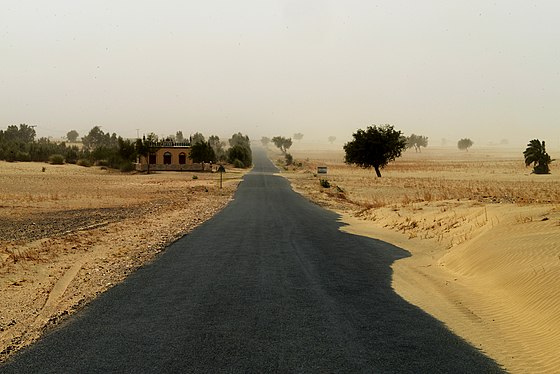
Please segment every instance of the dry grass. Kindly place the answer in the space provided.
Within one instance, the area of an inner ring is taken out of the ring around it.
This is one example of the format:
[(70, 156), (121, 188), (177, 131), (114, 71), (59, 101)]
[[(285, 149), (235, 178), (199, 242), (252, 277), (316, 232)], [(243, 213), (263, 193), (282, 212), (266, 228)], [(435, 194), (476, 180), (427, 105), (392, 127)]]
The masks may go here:
[[(554, 207), (560, 205), (560, 166), (554, 164), (550, 175), (531, 175), (531, 169), (525, 167), (520, 155), (506, 150), (488, 150), (481, 153), (437, 149), (432, 151), (426, 149), (422, 154), (409, 151), (382, 171), (383, 177), (378, 179), (373, 171), (344, 164), (342, 151), (314, 152), (309, 155), (304, 152), (295, 153), (298, 162), (302, 162), (302, 167), (290, 169), (286, 174), (296, 190), (303, 192), (318, 203), (335, 209), (348, 212), (363, 219), (374, 221), (383, 226), (407, 234), (410, 238), (433, 239), (450, 248), (472, 239), (488, 227), (498, 223), (499, 219), (496, 215), (488, 216), (487, 205), (504, 204), (526, 205), (533, 204), (549, 204)], [(328, 166), (327, 177), (316, 175), (317, 166)], [(328, 189), (320, 187), (319, 179), (327, 178), (332, 187)]]
[[(314, 155), (324, 159), (303, 158), (303, 168), (290, 175), (296, 187), (309, 188), (316, 178), (313, 174), (317, 166), (322, 165), (328, 166), (328, 179), (331, 184), (344, 190), (348, 201), (362, 207), (406, 206), (414, 203), (455, 200), (469, 200), (490, 203), (511, 203), (522, 204), (545, 203), (560, 204), (560, 166), (553, 162), (552, 175), (534, 175), (530, 173), (531, 168), (526, 168), (520, 157), (510, 159), (499, 152), (479, 154), (461, 154), (465, 159), (452, 159), (457, 157), (457, 152), (436, 150), (432, 153), (425, 151), (421, 154), (406, 152), (402, 158), (395, 161), (382, 171), (384, 177), (376, 178), (371, 170), (363, 169), (347, 165), (342, 162), (342, 153), (332, 152)], [(299, 157), (306, 156), (300, 152)]]
[(218, 189), (218, 174), (198, 173), (196, 181), (191, 173), (124, 174), (95, 167), (87, 168), (74, 165), (50, 165), (38, 163), (12, 163), (0, 162), (0, 299), (0, 361), (4, 360), (18, 349), (36, 339), (47, 326), (55, 323), (113, 285), (123, 280), (130, 272), (154, 258), (165, 246), (212, 216), (229, 201), (243, 172), (239, 170), (228, 170), (223, 189)]

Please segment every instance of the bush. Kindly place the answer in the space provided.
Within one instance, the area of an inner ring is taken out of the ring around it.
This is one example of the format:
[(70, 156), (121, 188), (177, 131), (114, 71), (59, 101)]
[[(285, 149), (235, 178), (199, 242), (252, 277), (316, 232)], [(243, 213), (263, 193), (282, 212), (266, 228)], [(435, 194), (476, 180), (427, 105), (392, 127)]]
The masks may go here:
[(285, 161), (287, 166), (292, 165), (293, 163), (293, 156), (291, 154), (287, 153), (285, 155)]
[(325, 188), (330, 188), (331, 186), (328, 180), (324, 179), (320, 179), (320, 185)]
[(125, 161), (121, 163), (119, 168), (121, 172), (130, 172), (135, 170), (135, 167), (133, 163), (129, 161)]
[(49, 163), (55, 165), (60, 165), (64, 164), (64, 156), (60, 154), (54, 154), (50, 156), (49, 157)]
[[(246, 168), (251, 167), (252, 163), (252, 155), (250, 147), (245, 147), (240, 145), (236, 145), (228, 149), (227, 153), (228, 161), (236, 167), (241, 168)], [(236, 165), (236, 161), (238, 162)]]
[(87, 159), (78, 159), (76, 163), (77, 165), (85, 167), (90, 167), (91, 165), (90, 161)]
[(233, 160), (233, 166), (236, 168), (245, 168), (245, 164), (237, 158)]
[(98, 160), (96, 161), (95, 162), (95, 166), (109, 167), (110, 165), (108, 161), (106, 160)]
[(26, 161), (24, 162), (31, 161), (31, 159), (30, 154), (27, 152), (18, 151), (16, 154), (15, 159), (15, 161)]
[(76, 147), (71, 147), (66, 149), (65, 159), (67, 163), (76, 164), (76, 163), (78, 159), (78, 148)]
[(198, 176), (197, 175), (193, 175), (192, 178), (193, 180), (197, 180), (198, 178)]

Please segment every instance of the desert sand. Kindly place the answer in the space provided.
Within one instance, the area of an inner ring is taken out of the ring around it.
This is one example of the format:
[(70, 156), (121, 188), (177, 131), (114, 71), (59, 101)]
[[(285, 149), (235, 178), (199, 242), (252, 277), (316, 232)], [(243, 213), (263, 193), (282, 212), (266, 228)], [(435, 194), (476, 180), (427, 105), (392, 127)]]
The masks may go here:
[[(347, 232), (381, 239), (407, 250), (411, 256), (393, 263), (393, 286), (397, 293), (443, 322), (453, 331), (487, 354), (512, 373), (554, 373), (560, 366), (560, 228), (560, 166), (558, 162), (552, 164), (552, 175), (535, 175), (524, 166), (521, 151), (494, 147), (461, 152), (455, 149), (429, 148), (420, 153), (409, 150), (382, 171), (383, 178), (376, 178), (374, 172), (344, 165), (342, 150), (307, 151), (295, 149), (291, 151), (299, 166), (283, 170), (282, 174), (290, 179), (295, 190), (319, 204), (340, 213)], [(316, 166), (328, 166), (328, 175), (316, 175)], [(331, 185), (330, 189), (321, 187), (318, 179), (327, 179)], [(281, 158), (276, 152), (273, 158)]]
[[(295, 190), (319, 204), (340, 213), (346, 231), (385, 240), (407, 250), (412, 256), (395, 262), (393, 284), (396, 292), (443, 322), (452, 330), (496, 360), (511, 372), (556, 372), (560, 364), (560, 206), (560, 168), (558, 163), (552, 163), (552, 175), (534, 176), (524, 165), (518, 151), (497, 148), (473, 149), (467, 153), (451, 149), (428, 148), (420, 154), (409, 151), (382, 171), (383, 178), (375, 178), (374, 172), (344, 165), (342, 150), (297, 150), (291, 150), (299, 166), (283, 170), (282, 174), (290, 179)], [(240, 179), (241, 171), (228, 171), (223, 191), (217, 188), (217, 175), (208, 173), (123, 174), (106, 170), (68, 165), (57, 166), (37, 163), (0, 163), (0, 359), (4, 360), (17, 350), (35, 340), (45, 331), (124, 278), (135, 269), (152, 260), (170, 243), (213, 215), (229, 201)], [(328, 166), (327, 176), (315, 176), (317, 166)], [(330, 180), (331, 188), (320, 187), (319, 178)]]
[(150, 174), (125, 174), (96, 167), (86, 168), (74, 165), (51, 165), (39, 163), (12, 163), (0, 162), (0, 301), (0, 360), (5, 360), (16, 351), (36, 340), (41, 334), (126, 277), (131, 272), (152, 260), (169, 244), (211, 217), (229, 202), (243, 174), (242, 170), (227, 170), (223, 189), (219, 189), (219, 175), (212, 173), (195, 173), (165, 172)]

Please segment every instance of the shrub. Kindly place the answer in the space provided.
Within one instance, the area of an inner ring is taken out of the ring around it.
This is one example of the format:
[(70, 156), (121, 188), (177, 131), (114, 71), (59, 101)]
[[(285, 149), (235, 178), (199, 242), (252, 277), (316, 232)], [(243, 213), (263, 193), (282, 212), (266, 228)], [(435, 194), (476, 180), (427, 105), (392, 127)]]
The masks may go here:
[(233, 160), (233, 164), (235, 168), (245, 168), (245, 164), (237, 158)]
[(197, 180), (198, 178), (198, 176), (197, 175), (193, 175), (192, 178), (193, 180)]
[[(227, 151), (227, 155), (228, 161), (236, 167), (242, 168), (246, 168), (251, 167), (252, 163), (252, 155), (250, 147), (246, 146), (238, 145), (234, 145)], [(239, 161), (241, 166), (238, 167), (235, 162), (237, 160), (239, 165)]]
[(91, 165), (90, 161), (87, 159), (78, 159), (76, 163), (77, 165), (85, 167), (90, 167)]
[(320, 185), (325, 188), (330, 188), (331, 185), (330, 184), (328, 180), (324, 179), (320, 179)]
[(285, 155), (285, 161), (287, 166), (292, 165), (293, 163), (293, 156), (291, 154), (287, 153)]
[(99, 166), (106, 167), (110, 166), (109, 162), (106, 160), (102, 160), (104, 159), (95, 161), (95, 166)]
[(31, 161), (31, 158), (29, 153), (27, 152), (17, 151), (16, 155), (15, 156), (15, 161)]
[(76, 163), (78, 159), (78, 148), (76, 147), (71, 147), (66, 149), (65, 159), (67, 163), (76, 164)]
[(54, 154), (50, 156), (49, 157), (49, 163), (52, 164), (56, 165), (60, 165), (64, 164), (64, 156), (60, 154)]
[(130, 172), (135, 170), (135, 167), (133, 163), (129, 161), (123, 161), (120, 165), (119, 169), (120, 169), (121, 172)]

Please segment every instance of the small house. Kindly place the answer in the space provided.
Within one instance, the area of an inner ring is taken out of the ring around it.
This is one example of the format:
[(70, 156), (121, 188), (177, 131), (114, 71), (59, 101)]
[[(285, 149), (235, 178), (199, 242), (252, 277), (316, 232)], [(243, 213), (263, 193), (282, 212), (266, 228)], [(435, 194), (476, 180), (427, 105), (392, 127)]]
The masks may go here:
[(150, 171), (211, 171), (211, 164), (201, 163), (193, 163), (192, 159), (189, 158), (191, 147), (190, 143), (185, 143), (169, 141), (162, 141), (153, 145), (154, 152), (150, 153), (148, 159), (144, 156), (139, 156), (136, 165), (136, 171), (148, 171), (148, 162)]

